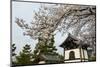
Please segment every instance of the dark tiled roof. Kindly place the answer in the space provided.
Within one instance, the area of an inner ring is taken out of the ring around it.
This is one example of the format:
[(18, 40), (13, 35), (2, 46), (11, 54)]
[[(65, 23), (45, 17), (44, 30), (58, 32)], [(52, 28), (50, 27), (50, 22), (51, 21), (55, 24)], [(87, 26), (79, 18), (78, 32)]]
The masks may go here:
[(67, 43), (71, 42), (75, 41), (73, 42), (78, 43), (79, 39), (69, 33), (67, 38), (65, 40), (60, 46), (60, 47), (64, 47), (66, 45), (70, 45)]
[(61, 60), (58, 55), (52, 55), (42, 54), (41, 56), (42, 60), (51, 61), (61, 61)]
[(80, 47), (84, 48), (88, 47), (87, 43), (85, 43), (81, 40), (74, 36), (69, 33), (67, 38), (65, 40), (60, 46), (61, 47), (70, 49), (71, 48), (75, 48)]

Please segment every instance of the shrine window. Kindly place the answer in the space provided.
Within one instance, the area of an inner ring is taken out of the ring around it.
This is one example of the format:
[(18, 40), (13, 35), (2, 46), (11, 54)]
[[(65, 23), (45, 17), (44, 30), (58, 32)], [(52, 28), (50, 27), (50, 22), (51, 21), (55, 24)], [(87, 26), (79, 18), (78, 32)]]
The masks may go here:
[(69, 56), (69, 60), (75, 60), (75, 52), (74, 51), (70, 51)]

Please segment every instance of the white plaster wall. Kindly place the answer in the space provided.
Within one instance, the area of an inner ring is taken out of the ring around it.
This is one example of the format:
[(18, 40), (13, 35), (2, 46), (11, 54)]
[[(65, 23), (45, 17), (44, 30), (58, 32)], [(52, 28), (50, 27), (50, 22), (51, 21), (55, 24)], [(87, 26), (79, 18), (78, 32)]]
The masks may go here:
[(81, 60), (79, 58), (78, 60), (74, 60), (64, 61), (65, 62), (81, 62)]
[(86, 50), (84, 50), (85, 59), (88, 59), (88, 55)]
[[(65, 50), (65, 59), (69, 59), (69, 55), (70, 51), (74, 51), (75, 53), (75, 58), (80, 58), (80, 49), (78, 47), (77, 49)], [(81, 48), (81, 53), (82, 59), (84, 57), (83, 54), (84, 51), (85, 58), (88, 59), (88, 55), (86, 50), (82, 49)]]
[(79, 49), (78, 47), (77, 49), (65, 50), (65, 60), (69, 59), (69, 55), (70, 51), (74, 51), (75, 53), (75, 58), (80, 58), (80, 54)]
[(81, 49), (81, 55), (83, 59), (84, 55), (83, 57), (83, 51), (85, 50)]
[[(81, 48), (81, 52), (82, 58), (88, 59), (88, 55), (86, 50), (82, 49)], [(83, 57), (83, 53), (84, 51), (84, 55)]]
[(40, 61), (39, 64), (44, 64), (46, 62), (44, 61)]

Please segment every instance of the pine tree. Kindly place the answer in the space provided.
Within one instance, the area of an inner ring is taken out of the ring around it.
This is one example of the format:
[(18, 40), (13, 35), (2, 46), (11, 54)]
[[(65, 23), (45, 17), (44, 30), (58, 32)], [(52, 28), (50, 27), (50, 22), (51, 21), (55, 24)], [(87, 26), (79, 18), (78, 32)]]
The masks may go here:
[(57, 51), (56, 47), (54, 45), (54, 41), (55, 43), (54, 39), (54, 35), (52, 35), (52, 38), (47, 41), (48, 40), (43, 40), (42, 38), (40, 39), (39, 37), (38, 42), (35, 48), (34, 52), (36, 55), (36, 53), (49, 54)]
[(15, 51), (16, 49), (15, 44), (12, 44), (12, 56), (15, 56), (16, 55)]
[(47, 53), (50, 54), (59, 54), (55, 52), (57, 51), (57, 50), (55, 46), (54, 45), (55, 41), (54, 40), (54, 35), (52, 35), (51, 40), (50, 38), (47, 44)]
[(12, 44), (11, 48), (12, 47), (11, 55), (12, 57), (12, 64), (13, 66), (16, 62), (15, 61), (16, 52), (15, 54), (16, 47), (15, 44)]
[(16, 56), (17, 64), (18, 65), (23, 65), (32, 64), (32, 55), (31, 50), (32, 52), (30, 45), (28, 45), (26, 44), (23, 48), (23, 49), (19, 54), (19, 56)]
[(57, 51), (56, 47), (54, 45), (55, 41), (54, 40), (54, 35), (52, 35), (52, 36), (49, 40), (49, 41), (45, 39), (40, 38), (39, 37), (38, 42), (35, 48), (34, 53), (34, 60), (35, 58), (34, 63), (38, 63), (40, 60), (38, 58), (41, 54), (54, 55), (60, 55), (55, 51)]

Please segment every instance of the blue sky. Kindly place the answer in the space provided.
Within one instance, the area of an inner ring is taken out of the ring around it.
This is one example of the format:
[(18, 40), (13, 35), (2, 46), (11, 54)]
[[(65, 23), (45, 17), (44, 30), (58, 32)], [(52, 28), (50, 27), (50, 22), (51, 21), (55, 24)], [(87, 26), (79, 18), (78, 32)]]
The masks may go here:
[[(34, 9), (36, 12), (40, 6), (40, 4), (39, 3), (35, 3), (21, 2), (12, 2), (12, 43), (15, 43), (17, 48), (16, 51), (16, 53), (20, 53), (19, 52), (25, 44), (27, 44), (31, 45), (31, 47), (33, 50), (36, 45), (35, 44), (39, 41), (31, 39), (29, 36), (24, 36), (23, 33), (24, 32), (15, 22), (15, 17), (22, 18), (25, 20), (27, 21), (25, 22), (31, 22), (33, 17), (33, 13)], [(63, 49), (60, 47), (59, 46), (65, 39), (67, 36), (68, 35), (63, 35), (62, 37), (62, 35), (59, 31), (55, 36), (55, 44), (54, 44), (58, 50), (57, 52), (63, 55)]]

